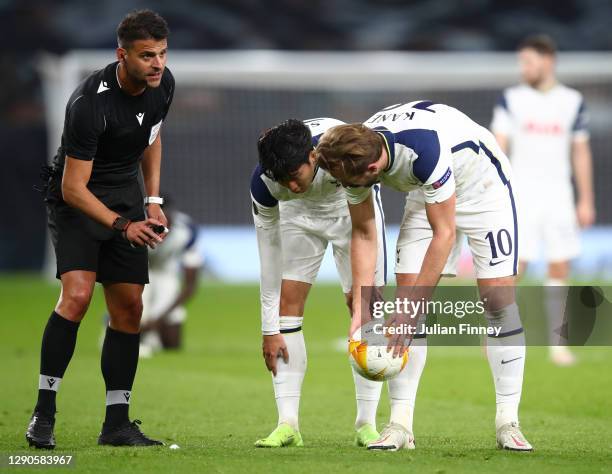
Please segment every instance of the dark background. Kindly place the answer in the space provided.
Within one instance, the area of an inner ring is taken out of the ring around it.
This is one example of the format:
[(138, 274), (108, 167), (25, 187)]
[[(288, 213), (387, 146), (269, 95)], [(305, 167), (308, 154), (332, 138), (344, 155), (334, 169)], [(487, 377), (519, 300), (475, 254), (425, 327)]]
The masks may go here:
[[(0, 1), (0, 27), (4, 37), (0, 43), (0, 142), (3, 155), (0, 177), (0, 198), (6, 212), (0, 237), (0, 269), (35, 269), (41, 267), (45, 246), (45, 215), (41, 197), (31, 188), (38, 180), (39, 167), (48, 160), (47, 132), (38, 63), (42, 51), (60, 55), (72, 49), (115, 49), (115, 26), (128, 11), (135, 8), (153, 8), (165, 17), (171, 28), (171, 49), (221, 49), (459, 51), (512, 51), (524, 36), (537, 31), (552, 34), (562, 51), (604, 51), (612, 48), (612, 2), (596, 0), (576, 1), (515, 1), (470, 0), (459, 2), (442, 0), (405, 2), (353, 0), (325, 1), (256, 1), (248, 0), (148, 2), (126, 1), (81, 2), (75, 1), (25, 1)], [(498, 89), (475, 90), (468, 95), (458, 92), (412, 91), (409, 98), (403, 93), (382, 92), (369, 98), (350, 93), (331, 96), (323, 90), (306, 93), (241, 91), (218, 88), (208, 90), (179, 88), (165, 131), (164, 187), (186, 211), (204, 224), (246, 224), (250, 222), (246, 183), (255, 157), (248, 154), (254, 140), (265, 126), (291, 116), (303, 119), (318, 116), (336, 116), (348, 121), (360, 121), (382, 106), (423, 97), (457, 106), (483, 125), (488, 125)], [(226, 123), (214, 114), (215, 105), (238, 101), (240, 107), (255, 107), (267, 98), (277, 106), (259, 115), (258, 121), (245, 120)], [(611, 174), (607, 160), (607, 129), (592, 131), (598, 191), (606, 189)], [(388, 221), (398, 223), (401, 213), (401, 198), (386, 195)], [(612, 223), (612, 209), (603, 193), (598, 196), (598, 223)], [(223, 152), (213, 156), (183, 144), (214, 140)], [(594, 84), (581, 88), (587, 98), (612, 102), (612, 98)], [(238, 138), (227, 141), (227, 127), (234, 127)]]

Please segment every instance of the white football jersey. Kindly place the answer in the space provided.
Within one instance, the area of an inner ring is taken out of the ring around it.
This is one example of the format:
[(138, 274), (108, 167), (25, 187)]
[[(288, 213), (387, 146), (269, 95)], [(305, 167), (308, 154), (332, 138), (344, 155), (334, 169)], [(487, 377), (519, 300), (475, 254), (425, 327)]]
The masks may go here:
[[(525, 84), (506, 89), (494, 110), (491, 128), (493, 132), (509, 137), (510, 157), (517, 184), (524, 198), (535, 195), (540, 197), (571, 193), (571, 145), (574, 140), (586, 140), (590, 137), (587, 128), (587, 116), (582, 96), (578, 91), (559, 84), (544, 93)], [(546, 193), (542, 193), (541, 189), (547, 189)]]
[(198, 251), (196, 244), (197, 236), (197, 229), (188, 216), (178, 211), (173, 211), (170, 215), (170, 231), (165, 238), (163, 242), (154, 249), (149, 249), (148, 253), (149, 259), (149, 269), (153, 272), (161, 272), (169, 274), (179, 274), (183, 267), (189, 267), (196, 268), (201, 266), (203, 262), (202, 257)]
[[(510, 179), (511, 170), (508, 160), (499, 148), (492, 134), (460, 111), (449, 106), (428, 101), (417, 101), (393, 105), (378, 112), (363, 123), (378, 132), (384, 137), (390, 164), (380, 176), (380, 182), (402, 192), (418, 190), (427, 203), (446, 201), (456, 191), (457, 203), (475, 199), (485, 191), (490, 192), (494, 183), (506, 184)], [(363, 202), (370, 193), (370, 188), (346, 188), (347, 200), (352, 204)]]
[[(288, 217), (302, 215), (313, 217), (338, 217), (348, 215), (348, 209), (344, 192), (340, 184), (331, 175), (321, 168), (317, 169), (311, 185), (305, 193), (295, 193), (265, 175), (261, 170), (260, 166), (256, 166), (251, 181), (251, 193), (255, 212), (258, 205), (261, 211), (261, 206), (271, 208), (279, 204), (280, 215)], [(303, 121), (310, 128), (314, 147), (323, 133), (331, 127), (345, 123), (331, 118), (318, 118)]]

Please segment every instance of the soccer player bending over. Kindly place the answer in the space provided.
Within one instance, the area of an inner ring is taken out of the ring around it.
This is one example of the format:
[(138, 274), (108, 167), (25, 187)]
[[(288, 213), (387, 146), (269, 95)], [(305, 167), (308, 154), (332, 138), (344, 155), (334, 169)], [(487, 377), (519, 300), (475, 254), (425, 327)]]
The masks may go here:
[[(269, 436), (256, 442), (257, 447), (303, 446), (298, 424), (298, 413), (302, 382), (306, 371), (307, 361), (302, 325), (305, 302), (311, 286), (315, 280), (327, 247), (331, 243), (337, 269), (349, 308), (351, 304), (351, 278), (350, 255), (351, 224), (343, 188), (333, 177), (316, 165), (314, 147), (323, 132), (332, 126), (344, 123), (328, 117), (303, 121), (289, 120), (267, 131), (258, 141), (259, 163), (253, 173), (251, 183), (252, 210), (258, 241), (261, 271), (260, 292), (263, 341), (263, 354), (266, 366), (271, 372), (278, 413), (278, 426)], [(378, 436), (375, 419), (382, 383), (368, 380), (353, 371), (357, 404), (357, 415), (355, 424), (357, 445), (364, 446)], [(379, 286), (385, 285), (384, 217), (378, 187), (374, 186), (373, 232), (380, 236), (373, 257), (372, 282)]]
[[(519, 47), (519, 63), (524, 83), (505, 90), (495, 108), (491, 128), (503, 150), (510, 153), (517, 190), (520, 222), (519, 226), (521, 243), (519, 273), (523, 274), (529, 262), (537, 258), (540, 244), (542, 243), (548, 265), (547, 289), (545, 298), (551, 359), (556, 365), (565, 366), (575, 364), (575, 355), (568, 349), (566, 336), (561, 329), (564, 325), (565, 304), (567, 297), (566, 287), (570, 269), (570, 260), (578, 256), (580, 252), (579, 227), (586, 228), (593, 224), (595, 217), (591, 154), (585, 104), (581, 93), (558, 82), (555, 76), (556, 48), (553, 40), (543, 34), (525, 38)], [(578, 194), (577, 205), (574, 204), (574, 194), (571, 181), (572, 167)]]
[[(486, 302), (486, 315), (490, 325), (501, 329), (498, 337), (488, 337), (487, 354), (495, 385), (497, 409), (495, 422), (498, 447), (524, 451), (533, 449), (519, 429), (518, 408), (521, 395), (525, 354), (524, 335), (513, 288), (517, 267), (517, 221), (508, 160), (499, 148), (492, 134), (452, 107), (427, 101), (418, 101), (388, 107), (375, 114), (363, 124), (352, 124), (333, 127), (322, 136), (316, 149), (319, 164), (345, 186), (352, 222), (352, 245), (353, 299), (360, 302), (361, 287), (371, 287), (374, 283), (374, 264), (376, 256), (376, 235), (372, 187), (379, 182), (409, 194), (397, 244), (396, 274), (398, 286), (409, 288), (415, 298), (428, 297), (443, 273), (455, 274), (460, 251), (461, 234), (467, 235), (475, 266), (480, 295)], [(388, 384), (392, 406), (390, 422), (377, 440), (368, 445), (369, 449), (395, 450), (415, 447), (412, 429), (412, 412), (419, 380), (426, 358), (426, 348), (413, 345), (425, 339), (414, 339), (410, 351), (410, 361), (419, 366), (410, 371), (405, 370)], [(354, 304), (351, 333), (361, 325), (361, 308)], [(398, 354), (407, 343), (400, 334), (390, 344)], [(393, 404), (406, 403), (395, 411)]]
[[(160, 128), (171, 104), (174, 88), (173, 75), (165, 68), (168, 30), (165, 20), (154, 12), (143, 10), (128, 14), (118, 27), (117, 61), (88, 76), (73, 93), (67, 104), (61, 145), (56, 156), (46, 195), (49, 226), (56, 253), (57, 276), (61, 281), (61, 294), (44, 330), (42, 341), (38, 399), (25, 436), (30, 445), (47, 449), (55, 447), (54, 429), (57, 393), (75, 348), (78, 329), (90, 303), (96, 281), (102, 283), (110, 320), (102, 347), (101, 366), (106, 388), (106, 415), (97, 444), (120, 446), (146, 446), (163, 444), (145, 436), (138, 427), (139, 421), (129, 422), (128, 411), (138, 361), (139, 335), (143, 289), (148, 280), (147, 246), (153, 248), (162, 242), (163, 234), (157, 233), (168, 223), (160, 206), (164, 201), (159, 196), (161, 153)], [(138, 178), (139, 166), (142, 170), (147, 198), (143, 197)]]
[(172, 206), (166, 196), (164, 209), (172, 231), (164, 240), (164, 244), (149, 252), (149, 283), (143, 291), (143, 311), (141, 321), (141, 338), (139, 354), (141, 358), (150, 357), (162, 349), (178, 349), (182, 347), (184, 323), (187, 317), (186, 303), (197, 293), (199, 276), (203, 263), (203, 258), (197, 248), (198, 229), (190, 217)]

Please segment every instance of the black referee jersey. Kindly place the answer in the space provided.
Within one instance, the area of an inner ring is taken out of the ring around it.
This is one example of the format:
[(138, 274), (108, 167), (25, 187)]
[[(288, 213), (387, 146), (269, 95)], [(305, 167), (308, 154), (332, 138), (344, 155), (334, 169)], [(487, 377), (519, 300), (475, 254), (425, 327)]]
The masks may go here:
[(156, 138), (173, 99), (175, 81), (169, 69), (165, 67), (160, 86), (156, 88), (147, 87), (141, 95), (133, 96), (122, 91), (118, 81), (118, 62), (114, 62), (88, 76), (71, 95), (66, 108), (64, 127), (60, 146), (54, 162), (56, 182), (51, 184), (48, 197), (52, 200), (61, 200), (61, 188), (60, 183), (66, 155), (79, 160), (94, 161), (88, 187), (98, 198), (106, 192), (96, 193), (97, 188), (116, 188), (130, 185), (137, 181), (140, 157), (147, 146), (153, 143)]

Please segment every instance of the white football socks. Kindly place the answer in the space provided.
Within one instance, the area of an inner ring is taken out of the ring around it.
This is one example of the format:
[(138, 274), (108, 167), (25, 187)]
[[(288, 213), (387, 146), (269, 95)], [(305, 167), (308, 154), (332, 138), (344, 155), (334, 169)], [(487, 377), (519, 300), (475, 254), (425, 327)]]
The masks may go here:
[(290, 362), (285, 363), (282, 357), (277, 359), (277, 375), (272, 377), (278, 413), (278, 422), (288, 424), (299, 431), (298, 417), (301, 388), (307, 365), (306, 349), (302, 329), (303, 317), (280, 316), (280, 329), (286, 343)]
[(499, 337), (487, 337), (487, 357), (493, 376), (496, 394), (496, 429), (507, 423), (514, 422), (518, 423), (518, 411), (522, 390), (524, 366), (526, 351), (524, 334), (517, 305), (514, 303), (496, 311), (486, 311), (490, 327), (501, 327)]
[(383, 382), (372, 381), (365, 378), (359, 374), (352, 368), (353, 377), (355, 386), (357, 413), (355, 423), (355, 428), (358, 429), (365, 424), (369, 424), (376, 427), (376, 414)]
[(397, 423), (403, 426), (412, 433), (415, 401), (419, 382), (424, 368), (427, 354), (427, 340), (424, 336), (423, 338), (414, 338), (410, 346), (408, 354), (408, 361), (405, 368), (394, 378), (388, 381), (388, 387), (390, 402), (390, 423)]

